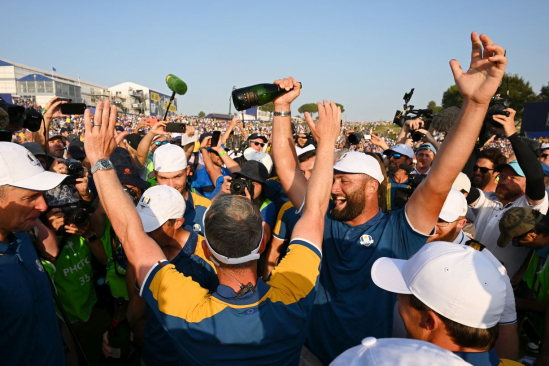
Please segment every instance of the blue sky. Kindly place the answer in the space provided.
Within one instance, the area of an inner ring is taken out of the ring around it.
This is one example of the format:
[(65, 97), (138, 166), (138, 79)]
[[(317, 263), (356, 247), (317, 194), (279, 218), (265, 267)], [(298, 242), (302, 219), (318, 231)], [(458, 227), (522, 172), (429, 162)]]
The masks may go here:
[(485, 33), (506, 49), (509, 59), (508, 72), (517, 73), (529, 81), (536, 93), (549, 81), (549, 0), (523, 1), (359, 1), (215, 1), (98, 1), (93, 2), (73, 1), (13, 1), (2, 4), (2, 38), (0, 58), (48, 70), (54, 65), (58, 73), (109, 86), (129, 80), (166, 93), (165, 76), (171, 72), (186, 81), (189, 89), (186, 95), (179, 98), (179, 113), (196, 114), (200, 111), (228, 113), (231, 88), (266, 82), (290, 75), (303, 83), (302, 95), (294, 102), (293, 113), (300, 105), (326, 98), (344, 104), (346, 120), (369, 121), (392, 118), (396, 109), (402, 107), (402, 95), (414, 87), (413, 105), (424, 108), (431, 99), (440, 104), (443, 92), (454, 82), (448, 63), (453, 57), (461, 62), (464, 69), (468, 67), (470, 56), (470, 31)]

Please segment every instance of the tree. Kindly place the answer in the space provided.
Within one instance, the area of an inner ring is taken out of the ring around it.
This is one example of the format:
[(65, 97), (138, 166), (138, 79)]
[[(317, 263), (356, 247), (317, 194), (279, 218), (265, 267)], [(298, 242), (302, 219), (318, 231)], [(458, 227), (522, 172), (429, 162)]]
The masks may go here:
[[(508, 99), (510, 107), (517, 111), (515, 118), (520, 121), (522, 119), (522, 115), (525, 103), (530, 102), (537, 101), (538, 97), (534, 92), (530, 84), (517, 74), (512, 75), (506, 74), (503, 79), (499, 92), (504, 99)], [(442, 107), (447, 108), (452, 106), (461, 107), (463, 99), (456, 85), (453, 85), (444, 92), (442, 100)], [(509, 90), (509, 95), (507, 98), (507, 90)]]
[(341, 108), (341, 111), (342, 113), (345, 112), (345, 109), (343, 105), (339, 103), (337, 103), (335, 104)]
[(442, 108), (448, 108), (454, 106), (460, 108), (463, 102), (463, 98), (459, 91), (459, 90), (456, 85), (454, 85), (450, 87), (444, 92), (442, 99)]
[(316, 103), (308, 103), (306, 104), (305, 104), (300, 107), (299, 106), (298, 112), (304, 114), (302, 113), (308, 112), (312, 114), (314, 113), (318, 113), (318, 107)]
[(548, 101), (549, 99), (549, 82), (547, 85), (543, 86), (542, 87), (538, 96), (538, 99), (541, 101)]
[(442, 109), (442, 107), (440, 106), (436, 106), (436, 102), (434, 101), (430, 101), (427, 106), (427, 109), (432, 110), (435, 114), (439, 113)]
[(260, 106), (259, 105), (259, 110), (271, 113), (274, 112), (274, 103), (272, 102), (270, 102), (264, 105)]
[(206, 114), (204, 113), (206, 112), (201, 111), (198, 113), (198, 117), (200, 118), (204, 118)]

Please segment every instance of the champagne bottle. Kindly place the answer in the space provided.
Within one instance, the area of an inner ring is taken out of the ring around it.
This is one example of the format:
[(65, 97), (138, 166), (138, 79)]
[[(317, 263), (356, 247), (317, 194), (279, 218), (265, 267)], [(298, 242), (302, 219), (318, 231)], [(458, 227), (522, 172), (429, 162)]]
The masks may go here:
[(108, 332), (108, 340), (111, 351), (111, 357), (117, 359), (126, 359), (129, 357), (133, 350), (131, 343), (131, 332), (130, 325), (126, 317), (126, 302), (124, 298), (120, 297), (115, 300), (115, 305), (114, 314), (111, 326)]
[(266, 104), (272, 101), (281, 95), (286, 93), (287, 91), (274, 84), (264, 83), (233, 90), (232, 95), (232, 99), (236, 110), (241, 111)]

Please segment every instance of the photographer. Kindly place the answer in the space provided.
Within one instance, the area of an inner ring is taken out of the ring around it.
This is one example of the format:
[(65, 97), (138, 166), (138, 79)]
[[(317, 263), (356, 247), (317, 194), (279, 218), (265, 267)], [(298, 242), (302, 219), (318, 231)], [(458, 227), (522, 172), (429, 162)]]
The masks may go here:
[(385, 150), (384, 153), (387, 157), (388, 161), (387, 177), (388, 175), (387, 194), (387, 211), (389, 212), (404, 207), (400, 204), (395, 204), (395, 195), (398, 189), (412, 190), (412, 187), (409, 183), (409, 172), (401, 167), (401, 165), (407, 165), (411, 168), (414, 152), (410, 146), (403, 144), (397, 144), (391, 149)]
[(406, 120), (398, 134), (396, 141), (397, 145), (398, 143), (405, 144), (408, 138), (408, 134), (417, 131), (423, 137), (413, 141), (422, 141), (426, 143), (431, 143), (436, 150), (440, 150), (440, 145), (429, 132), (428, 130), (424, 129), (425, 123), (421, 118)]
[[(193, 191), (211, 200), (221, 189), (225, 177), (230, 177), (232, 172), (240, 170), (239, 165), (230, 157), (225, 149), (221, 145), (221, 138), (216, 147), (201, 147), (200, 152), (202, 156), (205, 168), (198, 171), (194, 177), (191, 186)], [(207, 136), (202, 143), (211, 145), (211, 136)]]
[(505, 266), (510, 277), (515, 282), (513, 278), (527, 257), (529, 250), (525, 248), (510, 246), (502, 248), (497, 245), (497, 239), (500, 234), (498, 223), (503, 213), (511, 207), (528, 207), (546, 213), (549, 206), (547, 195), (545, 190), (543, 170), (533, 151), (528, 146), (518, 135), (516, 131), (514, 117), (516, 112), (508, 107), (509, 116), (495, 114), (492, 119), (503, 126), (501, 128), (511, 143), (517, 159), (508, 163), (496, 165), (494, 169), (499, 173), (498, 183), (495, 192), (483, 192), (477, 188), (472, 188), (467, 199), (476, 217), (474, 222), (476, 229), (476, 239), (483, 243)]

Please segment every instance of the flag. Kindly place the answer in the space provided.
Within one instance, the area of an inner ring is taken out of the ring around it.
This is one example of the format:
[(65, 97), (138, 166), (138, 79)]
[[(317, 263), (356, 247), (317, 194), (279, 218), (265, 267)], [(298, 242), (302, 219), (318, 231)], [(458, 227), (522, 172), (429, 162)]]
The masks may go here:
[(52, 69), (55, 73), (56, 71), (56, 70), (53, 66)]

